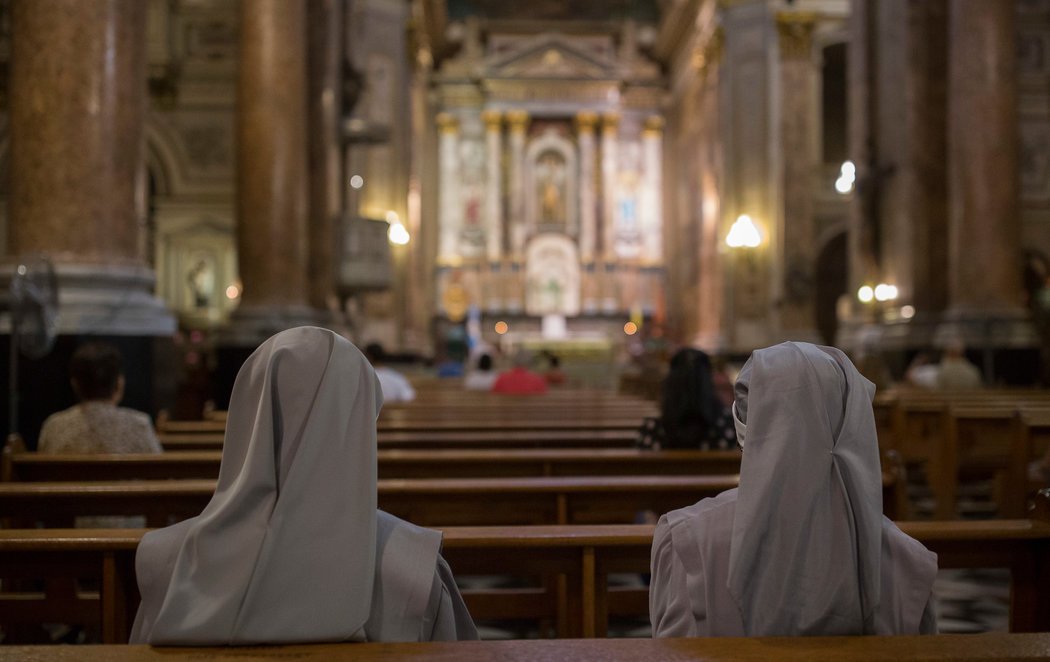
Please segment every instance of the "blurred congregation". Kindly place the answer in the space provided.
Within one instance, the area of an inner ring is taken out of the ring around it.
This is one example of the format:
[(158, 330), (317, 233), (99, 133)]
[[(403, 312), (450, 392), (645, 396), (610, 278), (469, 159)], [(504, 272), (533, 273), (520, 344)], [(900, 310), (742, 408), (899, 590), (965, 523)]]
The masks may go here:
[(0, 372), (0, 424), (6, 428), (0, 470), (0, 658), (145, 660), (162, 655), (238, 655), (231, 645), (268, 645), (252, 655), (371, 659), (420, 656), (465, 659), (1046, 659), (1050, 644), (1050, 0), (61, 0), (0, 0)]

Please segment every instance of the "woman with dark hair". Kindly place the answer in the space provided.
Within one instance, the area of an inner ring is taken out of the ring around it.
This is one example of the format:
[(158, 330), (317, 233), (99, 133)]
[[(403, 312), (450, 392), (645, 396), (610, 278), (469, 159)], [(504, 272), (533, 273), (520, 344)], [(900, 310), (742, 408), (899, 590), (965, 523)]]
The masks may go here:
[(79, 347), (73, 354), (70, 365), (70, 383), (79, 403), (66, 410), (53, 414), (44, 422), (38, 441), (38, 452), (53, 454), (76, 453), (160, 453), (162, 449), (149, 416), (141, 412), (118, 406), (124, 395), (125, 383), (122, 358), (116, 347), (103, 342), (89, 342)]
[(669, 372), (662, 385), (660, 419), (646, 419), (639, 444), (643, 447), (656, 449), (673, 448), (727, 449), (735, 447), (735, 434), (730, 411), (718, 398), (713, 382), (711, 362), (707, 354), (697, 349), (687, 348), (678, 351), (671, 358)]

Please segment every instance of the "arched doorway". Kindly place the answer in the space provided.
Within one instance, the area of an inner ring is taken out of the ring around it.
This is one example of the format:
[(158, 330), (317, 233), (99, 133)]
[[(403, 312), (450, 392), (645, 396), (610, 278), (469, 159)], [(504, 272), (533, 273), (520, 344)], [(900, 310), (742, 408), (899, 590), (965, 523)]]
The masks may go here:
[(818, 256), (816, 268), (816, 307), (817, 329), (826, 344), (832, 344), (836, 335), (838, 323), (837, 314), (837, 303), (840, 297), (848, 292), (848, 257), (847, 232), (843, 230), (835, 234), (823, 245)]

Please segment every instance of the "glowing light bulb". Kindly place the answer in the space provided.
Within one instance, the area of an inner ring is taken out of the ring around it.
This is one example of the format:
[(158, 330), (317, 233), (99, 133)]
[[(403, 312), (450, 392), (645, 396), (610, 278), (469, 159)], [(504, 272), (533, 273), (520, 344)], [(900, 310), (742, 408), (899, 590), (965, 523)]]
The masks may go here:
[(738, 248), (742, 247), (753, 248), (758, 247), (761, 242), (761, 237), (758, 229), (750, 217), (745, 214), (741, 214), (736, 220), (731, 227), (729, 233), (726, 238), (727, 245), (732, 248)]
[(870, 303), (874, 298), (874, 291), (869, 285), (864, 285), (859, 288), (857, 294), (857, 299), (863, 303)]
[(496, 321), (494, 328), (495, 332), (499, 335), (503, 335), (507, 333), (509, 329), (509, 325), (504, 321)]

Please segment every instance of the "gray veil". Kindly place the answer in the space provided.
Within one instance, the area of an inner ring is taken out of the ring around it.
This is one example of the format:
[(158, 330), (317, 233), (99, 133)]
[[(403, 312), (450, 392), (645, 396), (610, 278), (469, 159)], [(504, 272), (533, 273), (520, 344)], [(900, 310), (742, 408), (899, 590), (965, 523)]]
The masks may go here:
[(880, 460), (871, 403), (875, 390), (840, 350), (803, 343), (786, 343), (752, 353), (737, 382), (738, 414), (746, 419), (746, 436), (732, 530), (727, 588), (738, 606), (746, 634), (873, 634), (880, 597), (880, 561), (883, 522)]
[[(241, 368), (233, 389), (216, 493), (199, 516), (144, 536), (135, 563), (143, 599), (131, 640), (160, 644), (218, 644), (339, 641), (364, 638), (364, 627), (370, 616), (376, 577), (377, 522), (376, 499), (376, 420), (383, 401), (373, 369), (353, 345), (329, 330), (304, 326), (277, 334), (258, 348)], [(429, 589), (440, 538), (436, 539), (424, 582)]]

